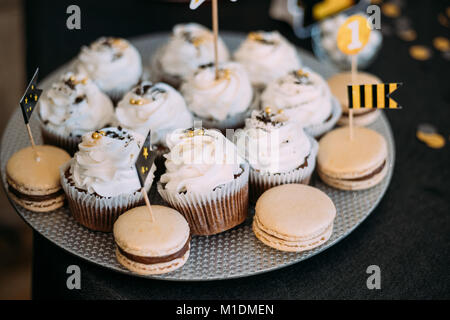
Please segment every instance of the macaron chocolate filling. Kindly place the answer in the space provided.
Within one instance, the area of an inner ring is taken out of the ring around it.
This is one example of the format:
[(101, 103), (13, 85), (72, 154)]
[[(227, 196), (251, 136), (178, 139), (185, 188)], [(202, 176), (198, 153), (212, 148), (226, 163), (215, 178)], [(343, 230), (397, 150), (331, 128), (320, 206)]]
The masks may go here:
[(164, 256), (148, 257), (134, 255), (126, 252), (121, 248), (117, 244), (117, 247), (120, 253), (128, 259), (134, 262), (149, 265), (163, 263), (172, 261), (179, 258), (182, 258), (189, 249), (190, 245), (190, 236), (187, 241), (183, 247), (178, 251), (172, 254)]
[(380, 166), (370, 173), (361, 177), (349, 179), (342, 179), (340, 180), (351, 181), (362, 181), (367, 180), (373, 177), (378, 174), (382, 171), (386, 164), (386, 161), (384, 161)]
[(17, 190), (10, 185), (8, 185), (8, 191), (13, 194), (19, 199), (27, 201), (40, 202), (46, 201), (50, 200), (55, 199), (60, 196), (64, 193), (62, 189), (54, 193), (46, 195), (31, 195), (25, 194)]

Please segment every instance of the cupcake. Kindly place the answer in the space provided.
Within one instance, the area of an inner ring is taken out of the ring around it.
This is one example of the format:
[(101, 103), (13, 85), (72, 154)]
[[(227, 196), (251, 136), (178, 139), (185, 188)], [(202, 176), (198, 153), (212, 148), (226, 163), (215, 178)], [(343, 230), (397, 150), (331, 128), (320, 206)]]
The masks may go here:
[(39, 101), (39, 117), (41, 124), (43, 139), (46, 144), (54, 145), (64, 149), (73, 155), (77, 150), (83, 134), (111, 125), (114, 121), (114, 114), (113, 105), (110, 99), (98, 89), (94, 82), (82, 75), (69, 72), (65, 74), (47, 90)]
[(203, 65), (182, 84), (181, 91), (186, 101), (189, 110), (194, 113), (194, 116), (202, 121), (203, 126), (207, 128), (216, 128), (223, 131), (228, 128), (237, 128), (242, 127), (251, 110), (258, 108), (258, 95), (253, 89), (247, 74), (243, 66), (235, 62), (227, 62), (219, 65), (219, 78), (216, 80), (216, 72), (214, 64)]
[(186, 106), (184, 99), (179, 92), (172, 87), (164, 83), (159, 83), (143, 82), (127, 93), (119, 103), (116, 109), (116, 116), (119, 124), (123, 127), (134, 131), (146, 136), (151, 129), (151, 140), (160, 154), (165, 153), (168, 149), (165, 141), (167, 133), (177, 129), (185, 129), (191, 127), (193, 123), (193, 118)]
[[(336, 16), (322, 21), (319, 26), (320, 32), (320, 46), (322, 47), (326, 57), (341, 68), (347, 70), (351, 68), (351, 56), (343, 53), (338, 48), (336, 39), (339, 28), (348, 18), (348, 14), (340, 14)], [(383, 37), (381, 31), (374, 28), (372, 29), (367, 43), (361, 51), (357, 54), (358, 64), (358, 68), (366, 68), (374, 58), (381, 47)], [(369, 17), (361, 12), (357, 14)]]
[(139, 82), (142, 72), (142, 64), (140, 55), (136, 48), (124, 39), (108, 37), (102, 37), (91, 44), (90, 46), (82, 48), (77, 61), (77, 69), (84, 73), (96, 83), (101, 90), (110, 96), (114, 103), (115, 103), (128, 91)]
[(295, 47), (284, 38), (281, 34), (276, 31), (268, 32), (259, 31), (250, 33), (247, 38), (240, 46), (234, 55), (235, 60), (243, 64), (249, 74), (250, 79), (253, 85), (259, 89), (263, 89), (266, 85), (284, 75), (290, 71), (300, 68), (301, 62)]
[(167, 136), (167, 143), (171, 151), (166, 156), (166, 173), (162, 175), (158, 187), (158, 191), (164, 200), (183, 215), (189, 223), (192, 233), (196, 235), (213, 235), (235, 227), (246, 219), (248, 208), (248, 166), (245, 162), (237, 153), (236, 147), (217, 130), (195, 129), (182, 130), (178, 129)]
[[(79, 148), (73, 159), (66, 164), (61, 170), (61, 183), (68, 199), (71, 212), (76, 221), (82, 225), (92, 230), (110, 232), (116, 219), (124, 212), (139, 205), (144, 201), (139, 180), (135, 166), (135, 162), (145, 138), (139, 134), (120, 128), (111, 127), (83, 135)], [(153, 181), (153, 173), (155, 169), (154, 164), (145, 184), (145, 188), (148, 192)]]
[(292, 121), (282, 112), (273, 113), (268, 107), (265, 111), (253, 111), (251, 118), (247, 119), (245, 128), (237, 132), (234, 138), (240, 155), (246, 159), (250, 165), (250, 199), (255, 202), (263, 192), (275, 186), (291, 183), (297, 183), (308, 184), (315, 167), (316, 157), (318, 150), (318, 145), (316, 141), (305, 133), (299, 125)]
[(278, 110), (283, 109), (285, 115), (291, 120), (304, 127), (306, 132), (315, 137), (321, 136), (335, 125), (341, 114), (341, 108), (338, 102), (332, 95), (326, 81), (318, 74), (308, 69), (300, 69), (290, 72), (270, 83), (261, 95), (262, 107), (269, 107), (275, 112)]
[[(213, 62), (215, 58), (214, 51), (214, 37), (211, 31), (204, 26), (194, 23), (179, 24), (174, 27), (172, 35), (167, 44), (160, 48), (152, 59), (153, 80), (157, 81), (161, 81), (169, 84), (178, 89), (184, 79), (197, 70), (199, 66)], [(224, 62), (229, 60), (229, 53), (227, 48), (223, 41), (219, 37), (218, 42), (218, 54), (219, 62)]]

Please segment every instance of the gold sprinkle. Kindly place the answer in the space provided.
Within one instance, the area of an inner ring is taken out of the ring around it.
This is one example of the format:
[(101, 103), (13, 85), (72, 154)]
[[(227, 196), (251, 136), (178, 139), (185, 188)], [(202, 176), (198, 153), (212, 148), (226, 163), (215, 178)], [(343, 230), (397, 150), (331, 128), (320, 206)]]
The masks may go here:
[(94, 132), (92, 135), (92, 137), (93, 139), (98, 140), (100, 138), (100, 134), (98, 132)]
[(259, 33), (257, 32), (250, 32), (248, 36), (249, 39), (255, 41), (259, 41), (263, 40), (263, 36)]
[(387, 3), (383, 4), (381, 9), (382, 9), (383, 14), (391, 18), (395, 18), (399, 16), (400, 16), (400, 9), (396, 4), (390, 3)]
[(136, 100), (136, 99), (131, 98), (129, 102), (131, 103), (129, 104), (136, 105), (143, 105), (144, 103), (144, 101), (140, 99)]
[(282, 109), (280, 109), (276, 112), (279, 114), (283, 114), (284, 112), (284, 110)]
[(196, 47), (197, 47), (204, 43), (207, 40), (203, 37), (196, 37), (192, 40), (192, 44)]
[(437, 133), (425, 133), (421, 131), (417, 131), (416, 135), (419, 140), (423, 142), (428, 146), (431, 148), (437, 149), (441, 148), (445, 146), (445, 140), (443, 136)]
[(194, 131), (193, 130), (189, 130), (187, 133), (188, 137), (194, 137)]
[(87, 80), (89, 79), (85, 78), (81, 80), (81, 82), (84, 86), (85, 85), (87, 84)]
[(231, 70), (229, 69), (224, 69), (222, 70), (221, 71), (221, 79), (230, 80), (231, 76)]
[(272, 111), (273, 110), (269, 107), (267, 107), (264, 109), (265, 113), (270, 114)]
[(439, 13), (438, 16), (438, 22), (445, 27), (449, 28), (449, 23), (447, 18), (443, 13)]
[(415, 45), (410, 47), (409, 52), (412, 57), (413, 58), (420, 61), (424, 61), (430, 59), (431, 55), (431, 51), (428, 47), (420, 45)]
[(417, 37), (417, 35), (415, 31), (411, 29), (407, 29), (409, 30), (404, 30), (399, 32), (398, 35), (402, 40), (410, 42), (410, 41), (414, 41)]
[(75, 82), (76, 80), (77, 79), (73, 76), (72, 75), (69, 79), (71, 82)]
[(433, 44), (436, 49), (440, 51), (445, 52), (450, 50), (450, 42), (447, 38), (443, 37), (437, 37), (433, 39)]

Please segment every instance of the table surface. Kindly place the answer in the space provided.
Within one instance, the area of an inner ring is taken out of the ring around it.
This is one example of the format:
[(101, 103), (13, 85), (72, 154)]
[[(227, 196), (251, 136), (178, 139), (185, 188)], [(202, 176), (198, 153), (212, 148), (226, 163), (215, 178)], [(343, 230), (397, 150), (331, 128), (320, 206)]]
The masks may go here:
[[(405, 83), (396, 95), (402, 106), (402, 111), (386, 111), (392, 127), (396, 143), (396, 166), (391, 184), (384, 198), (368, 219), (343, 241), (315, 257), (284, 269), (257, 276), (234, 280), (194, 283), (169, 282), (136, 278), (112, 272), (81, 260), (56, 247), (40, 235), (34, 233), (33, 274), (33, 298), (87, 299), (320, 299), (351, 298), (355, 299), (426, 298), (450, 298), (450, 140), (450, 94), (448, 76), (450, 72), (448, 59), (432, 48), (432, 39), (437, 36), (449, 37), (449, 29), (439, 24), (437, 19), (438, 13), (446, 11), (447, 1), (410, 1), (401, 13), (409, 18), (419, 38), (410, 44), (401, 40), (394, 33), (385, 36), (383, 48), (376, 60), (368, 70), (387, 82), (401, 81)], [(130, 37), (169, 29), (176, 23), (194, 21), (210, 25), (209, 5), (205, 5), (194, 11), (188, 10), (186, 5), (164, 3), (159, 1), (128, 0), (125, 5), (122, 1), (73, 1), (29, 0), (25, 2), (27, 47), (27, 67), (29, 78), (37, 65), (41, 68), (41, 78), (77, 54), (79, 47), (103, 35)], [(297, 40), (287, 24), (269, 19), (269, 1), (245, 0), (234, 3), (223, 0), (220, 5), (221, 28), (225, 30), (248, 31), (262, 29), (277, 29), (297, 45), (310, 50), (310, 40)], [(436, 150), (427, 147), (415, 138), (416, 125), (426, 122), (435, 125), (448, 141), (444, 148)], [(82, 29), (77, 32), (65, 29), (66, 9), (70, 4), (79, 4), (82, 14)], [(81, 270), (82, 290), (68, 290), (66, 284), (67, 277), (66, 268), (71, 265), (78, 265)], [(429, 46), (433, 51), (433, 58), (423, 62), (412, 59), (407, 52), (412, 43)], [(366, 268), (371, 265), (378, 265), (381, 270), (381, 290), (368, 290), (366, 284), (367, 277)], [(382, 24), (394, 30), (394, 21), (383, 16)]]

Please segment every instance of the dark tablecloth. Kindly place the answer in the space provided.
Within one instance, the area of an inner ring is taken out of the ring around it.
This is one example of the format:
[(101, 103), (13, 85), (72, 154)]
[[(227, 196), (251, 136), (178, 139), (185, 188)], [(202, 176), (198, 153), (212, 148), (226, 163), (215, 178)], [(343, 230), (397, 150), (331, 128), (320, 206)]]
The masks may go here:
[[(394, 133), (396, 145), (396, 164), (392, 182), (384, 198), (367, 220), (344, 240), (317, 256), (287, 268), (261, 275), (236, 280), (199, 283), (172, 282), (149, 280), (122, 275), (83, 261), (61, 250), (39, 235), (34, 234), (33, 298), (132, 299), (209, 299), (272, 299), (373, 298), (378, 299), (401, 298), (450, 298), (450, 141), (450, 119), (449, 60), (433, 49), (432, 60), (422, 62), (414, 60), (408, 54), (409, 44), (393, 34), (385, 37), (383, 47), (378, 57), (369, 70), (386, 81), (401, 81), (405, 84), (396, 95), (404, 110), (386, 112)], [(37, 65), (41, 68), (42, 77), (77, 54), (79, 47), (103, 35), (128, 37), (169, 29), (176, 23), (194, 21), (210, 25), (209, 4), (195, 11), (188, 10), (186, 4), (171, 4), (154, 1), (44, 1), (28, 0), (26, 4), (27, 65), (29, 78)], [(311, 49), (310, 40), (297, 40), (287, 24), (269, 19), (268, 15), (269, 1), (253, 0), (241, 0), (237, 3), (221, 0), (220, 5), (221, 29), (242, 31), (278, 29), (298, 46)], [(449, 36), (448, 28), (438, 23), (437, 14), (445, 11), (448, 1), (409, 1), (402, 14), (411, 19), (419, 38), (412, 43), (432, 47), (432, 39), (437, 36)], [(424, 122), (433, 123), (447, 139), (447, 146), (438, 150), (430, 149), (414, 137), (417, 124)], [(82, 30), (70, 31), (65, 28), (68, 4), (79, 4), (82, 12)], [(66, 267), (73, 264), (80, 266), (82, 273), (82, 290), (68, 290), (66, 286)], [(368, 290), (366, 286), (366, 267), (377, 264), (381, 268), (382, 290)], [(383, 26), (393, 26), (393, 20), (383, 16)]]

